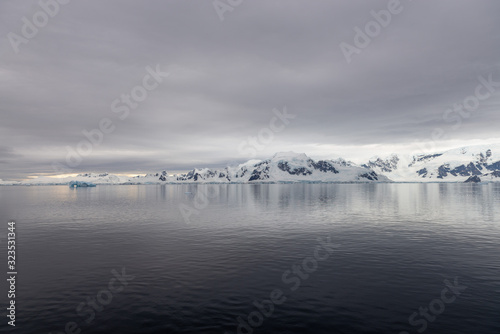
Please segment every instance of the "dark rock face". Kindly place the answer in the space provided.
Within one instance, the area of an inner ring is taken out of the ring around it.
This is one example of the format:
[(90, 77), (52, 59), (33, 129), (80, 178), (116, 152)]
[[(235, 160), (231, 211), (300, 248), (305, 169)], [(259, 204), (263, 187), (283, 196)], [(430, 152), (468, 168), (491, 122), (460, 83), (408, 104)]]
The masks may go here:
[(230, 178), (228, 169), (227, 168), (223, 171), (225, 172), (220, 171), (218, 177), (221, 178), (225, 178), (229, 181), (231, 181), (231, 178)]
[(191, 180), (193, 179), (197, 180), (197, 175), (195, 179), (195, 170), (191, 170), (193, 171), (189, 171), (187, 174), (183, 174), (177, 177), (177, 181), (182, 181)]
[(295, 169), (291, 169), (288, 163), (289, 162), (279, 162), (278, 164), (278, 168), (283, 171), (287, 172), (292, 175), (303, 175), (303, 176), (307, 175), (311, 175), (312, 173), (311, 171), (303, 167), (297, 168)]
[(450, 171), (450, 168), (444, 165), (438, 168), (438, 178), (442, 178), (441, 179), (447, 176)]
[(365, 178), (369, 180), (374, 181), (378, 180), (378, 176), (375, 172), (371, 171), (373, 172), (363, 174), (358, 176), (361, 178)]
[[(346, 160), (342, 158), (338, 158), (337, 160), (332, 160), (335, 164), (346, 167), (350, 167), (354, 165), (354, 163), (350, 161), (346, 161)], [(366, 165), (365, 165), (360, 166), (366, 168)]]
[(487, 164), (487, 160), (492, 156), (492, 152), (490, 148), (489, 150), (487, 150), (485, 154), (481, 153), (479, 154), (478, 159), (479, 163), (483, 164)]
[(269, 165), (270, 161), (266, 160), (268, 161), (263, 161), (255, 165), (254, 164), (254, 169), (248, 181), (252, 181), (269, 179), (269, 172), (270, 168)]
[(495, 177), (500, 178), (500, 171), (495, 171), (490, 174), (491, 175)]
[(482, 174), (475, 165), (471, 162), (466, 166), (463, 165), (456, 168), (450, 172), (451, 174), (456, 176), (456, 174), (463, 176), (476, 175), (480, 175)]
[(337, 174), (339, 173), (334, 167), (332, 164), (326, 161), (318, 161), (316, 164), (313, 160), (311, 163), (312, 165), (315, 169), (325, 173), (330, 172)]
[(370, 169), (377, 167), (383, 172), (385, 172), (389, 173), (397, 169), (397, 167), (399, 160), (400, 160), (398, 156), (393, 156), (389, 159), (385, 160), (383, 160), (380, 158), (374, 161), (370, 161), (368, 164), (364, 164), (360, 166), (366, 168)]
[(158, 177), (160, 175), (159, 180), (162, 181), (166, 181), (167, 179), (168, 173), (166, 171), (162, 171), (161, 176), (159, 173), (157, 173), (154, 175)]
[(250, 181), (260, 180), (264, 180), (269, 178), (268, 171), (269, 173), (269, 166), (267, 166), (264, 170), (260, 171), (256, 169), (253, 171), (251, 176), (249, 180)]
[[(313, 160), (309, 160), (307, 165), (316, 170), (326, 173), (330, 172), (337, 174), (339, 173), (335, 168), (332, 163), (326, 161), (322, 161), (314, 162)], [(300, 175), (304, 176), (313, 174), (310, 169), (303, 167), (293, 169), (290, 167), (288, 162), (278, 162), (278, 168), (283, 171), (287, 172), (292, 175)]]
[(472, 176), (465, 181), (465, 183), (479, 183), (481, 182), (481, 178), (480, 180), (479, 176), (475, 175), (476, 176)]
[(243, 178), (246, 174), (248, 171), (249, 170), (245, 167), (244, 167), (239, 171), (242, 173), (237, 172), (239, 173), (236, 173), (235, 178)]
[(424, 155), (416, 157), (414, 157), (413, 162), (409, 165), (410, 167), (416, 163), (417, 162), (432, 160), (433, 159), (441, 156), (444, 154), (433, 154), (431, 155)]
[(426, 177), (428, 173), (428, 172), (427, 168), (424, 168), (416, 172), (420, 175), (418, 176), (425, 177)]
[(468, 166), (462, 165), (457, 167), (452, 170), (450, 169), (448, 165), (444, 165), (439, 167), (438, 172), (438, 178), (443, 178), (449, 175), (448, 174), (448, 173), (454, 176), (473, 176), (482, 175), (481, 171), (472, 162), (467, 165)]
[(486, 165), (485, 167), (489, 170), (494, 171), (500, 170), (500, 161), (498, 161), (490, 165)]

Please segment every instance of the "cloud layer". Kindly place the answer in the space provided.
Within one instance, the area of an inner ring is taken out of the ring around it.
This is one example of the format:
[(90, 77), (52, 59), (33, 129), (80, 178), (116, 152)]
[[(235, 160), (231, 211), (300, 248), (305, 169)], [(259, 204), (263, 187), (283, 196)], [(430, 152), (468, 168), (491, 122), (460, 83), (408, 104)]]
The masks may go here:
[[(176, 170), (194, 167), (224, 165), (267, 156), (277, 151), (302, 151), (314, 157), (333, 157), (341, 155), (354, 159), (367, 158), (374, 154), (417, 149), (415, 141), (434, 142), (437, 149), (498, 139), (500, 86), (471, 110), (447, 110), (475, 95), (481, 77), (500, 83), (499, 2), (494, 0), (477, 1), (447, 0), (427, 2), (401, 0), (398, 14), (392, 14), (389, 23), (377, 33), (368, 31), (369, 45), (356, 45), (356, 27), (366, 33), (366, 24), (375, 21), (374, 14), (387, 9), (393, 1), (365, 1), (245, 0), (222, 14), (223, 22), (211, 1), (139, 1), (126, 0), (62, 2), (52, 8), (54, 14), (44, 26), (39, 1), (7, 1), (0, 2), (0, 32), (3, 37), (0, 52), (0, 179), (17, 179), (38, 174), (57, 174), (53, 167), (55, 161), (68, 167), (67, 154), (86, 138), (81, 131), (96, 129), (104, 117), (112, 121), (114, 129), (69, 171), (136, 173), (162, 169)], [(158, 66), (169, 75), (122, 120), (112, 107), (114, 101), (132, 93), (135, 87), (142, 86), (147, 67)], [(281, 131), (274, 131), (250, 157), (240, 147), (250, 136), (259, 138), (275, 116), (273, 109), (284, 110), (295, 116)], [(24, 18), (41, 26), (35, 36), (13, 48), (12, 33), (23, 38)], [(358, 49), (349, 64), (340, 46), (344, 42)], [(487, 86), (479, 91), (485, 96)], [(49, 5), (54, 0), (41, 0)]]

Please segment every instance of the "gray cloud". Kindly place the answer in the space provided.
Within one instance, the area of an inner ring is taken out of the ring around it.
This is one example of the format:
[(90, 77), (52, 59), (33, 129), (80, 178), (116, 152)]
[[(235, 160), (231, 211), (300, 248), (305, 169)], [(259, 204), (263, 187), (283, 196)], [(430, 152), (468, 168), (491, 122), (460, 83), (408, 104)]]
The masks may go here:
[(15, 153), (13, 149), (13, 148), (2, 146), (0, 146), (0, 164), (6, 164), (10, 162), (14, 159), (19, 158), (21, 155)]
[[(238, 153), (238, 144), (268, 126), (274, 108), (286, 108), (297, 117), (256, 157), (264, 157), (275, 151), (307, 149), (306, 153), (319, 156), (362, 157), (374, 150), (365, 147), (376, 144), (382, 152), (408, 148), (415, 140), (428, 141), (434, 128), (442, 128), (446, 133), (437, 146), (498, 138), (500, 93), (483, 102), (457, 130), (450, 128), (454, 123), (443, 119), (444, 111), (474, 93), (479, 77), (491, 75), (500, 82), (499, 1), (442, 0), (435, 2), (401, 1), (404, 10), (348, 64), (339, 46), (343, 42), (354, 44), (355, 26), (362, 27), (373, 18), (369, 11), (386, 9), (388, 1), (363, 1), (247, 0), (227, 14), (221, 23), (211, 1), (73, 1), (60, 7), (60, 12), (27, 43), (19, 45), (19, 54), (14, 52), (7, 37), (9, 31), (21, 35), (22, 17), (32, 18), (40, 8), (37, 1), (8, 1), (0, 2), (0, 33), (3, 37), (0, 47), (0, 141), (5, 148), (0, 148), (0, 178), (24, 178), (29, 175), (54, 173), (51, 162), (65, 162), (67, 146), (74, 147), (83, 139), (82, 130), (97, 128), (102, 117), (110, 118), (117, 128), (72, 171), (108, 171), (120, 173), (151, 171), (167, 168), (171, 170), (238, 162), (251, 158)], [(111, 109), (111, 102), (141, 83), (147, 67), (157, 65), (172, 74), (122, 121)]]

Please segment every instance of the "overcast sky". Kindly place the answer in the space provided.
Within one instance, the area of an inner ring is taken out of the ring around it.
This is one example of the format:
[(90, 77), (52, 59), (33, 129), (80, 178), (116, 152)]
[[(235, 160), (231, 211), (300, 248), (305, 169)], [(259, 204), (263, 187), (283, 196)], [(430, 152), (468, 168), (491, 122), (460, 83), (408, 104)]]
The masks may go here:
[[(2, 0), (0, 5), (0, 178), (6, 180), (61, 173), (53, 165), (68, 167), (65, 172), (104, 171), (116, 173), (131, 173), (233, 164), (253, 158), (266, 158), (279, 151), (303, 152), (314, 158), (331, 158), (340, 156), (357, 161), (394, 152), (408, 153), (420, 150), (417, 141), (430, 143), (427, 147), (438, 151), (458, 146), (500, 141), (499, 127), (500, 85), (479, 88), (480, 98), (475, 97), (482, 78), (500, 82), (500, 2), (496, 0), (402, 1), (398, 7), (389, 1), (255, 0), (232, 1), (220, 0), (217, 11), (211, 0), (145, 1), (119, 0), (76, 0), (47, 9), (54, 17), (42, 13), (38, 1)], [(85, 144), (80, 145), (80, 159), (67, 160), (69, 150), (76, 150), (85, 137), (81, 131), (96, 129), (105, 118), (110, 119), (113, 131), (103, 134), (103, 143), (93, 144), (91, 154), (84, 153)], [(153, 77), (147, 77), (147, 97), (132, 110), (120, 101), (122, 94), (141, 93), (148, 66), (171, 75), (160, 74), (157, 87)], [(471, 105), (469, 113), (446, 110), (465, 101)], [(393, 12), (390, 18), (381, 14), (384, 27), (375, 21), (372, 11), (387, 13), (389, 7)], [(285, 106), (290, 118), (284, 122), (273, 119)], [(371, 29), (368, 44), (355, 30)], [(248, 136), (257, 137), (257, 145), (248, 142)], [(25, 25), (38, 24), (36, 33)]]

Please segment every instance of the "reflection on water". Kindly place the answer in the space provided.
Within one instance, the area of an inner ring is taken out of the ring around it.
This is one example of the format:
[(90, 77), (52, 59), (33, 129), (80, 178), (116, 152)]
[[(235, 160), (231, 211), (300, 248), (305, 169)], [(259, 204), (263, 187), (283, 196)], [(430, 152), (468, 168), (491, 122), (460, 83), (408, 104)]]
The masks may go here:
[[(310, 255), (320, 238), (330, 237), (333, 243), (342, 245), (332, 258), (323, 262), (296, 291), (287, 295), (287, 300), (253, 333), (417, 333), (419, 327), (409, 324), (408, 317), (438, 297), (444, 285), (443, 280), (458, 277), (469, 288), (434, 321), (428, 323), (427, 333), (499, 333), (500, 254), (500, 184), (327, 184), (217, 185), (188, 184), (182, 185), (103, 186), (72, 189), (65, 186), (30, 187), (0, 187), (0, 221), (17, 220), (19, 268), (18, 323), (20, 333), (45, 333), (63, 331), (66, 323), (74, 320), (85, 333), (237, 333), (238, 319), (255, 311), (254, 300), (265, 300), (274, 289), (291, 290), (282, 280), (283, 273)], [(102, 290), (112, 277), (111, 270), (122, 268), (137, 278), (89, 323), (75, 311), (78, 304)], [(1, 230), (0, 239), (6, 240), (6, 230)], [(6, 282), (1, 282), (0, 289), (6, 292)]]

